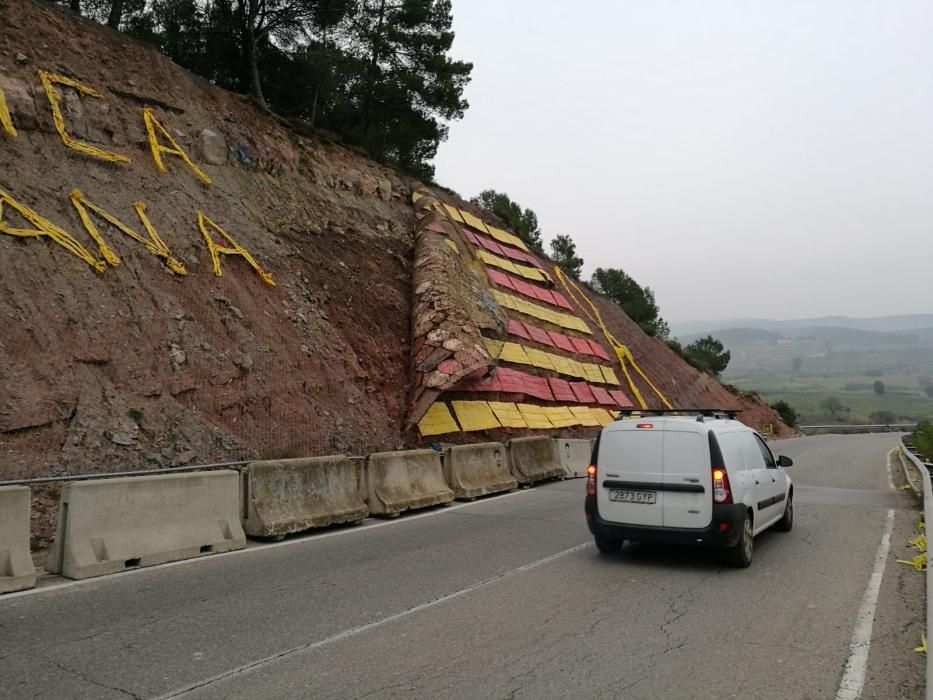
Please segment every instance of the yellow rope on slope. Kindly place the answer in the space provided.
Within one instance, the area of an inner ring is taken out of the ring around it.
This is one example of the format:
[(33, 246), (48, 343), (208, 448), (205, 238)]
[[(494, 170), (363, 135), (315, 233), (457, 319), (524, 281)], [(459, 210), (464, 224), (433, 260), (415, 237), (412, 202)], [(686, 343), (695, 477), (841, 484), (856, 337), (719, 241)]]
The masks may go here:
[(11, 137), (17, 137), (17, 132), (12, 122), (9, 110), (6, 104), (4, 93), (2, 87), (0, 87), (0, 131), (4, 132)]
[[(636, 399), (642, 408), (648, 408), (647, 404), (638, 389), (629, 373), (626, 363), (628, 362), (637, 373), (649, 386), (665, 407), (669, 409), (674, 408), (662, 393), (649, 379), (636, 363), (630, 350), (616, 339), (604, 322), (599, 311), (575, 282), (564, 274), (563, 270), (555, 265), (554, 272), (568, 294), (584, 311), (591, 321), (599, 327), (612, 345), (614, 351), (619, 360), (623, 373)], [(585, 305), (581, 301), (581, 297)]]
[(102, 99), (102, 95), (92, 88), (64, 76), (39, 70), (38, 74), (48, 99), (52, 113), (53, 124), (62, 141), (67, 147), (86, 155), (110, 162), (123, 163), (130, 163), (130, 157), (98, 148), (78, 139), (73, 138), (67, 131), (60, 105), (61, 98), (53, 85), (57, 84), (69, 87), (86, 96)]

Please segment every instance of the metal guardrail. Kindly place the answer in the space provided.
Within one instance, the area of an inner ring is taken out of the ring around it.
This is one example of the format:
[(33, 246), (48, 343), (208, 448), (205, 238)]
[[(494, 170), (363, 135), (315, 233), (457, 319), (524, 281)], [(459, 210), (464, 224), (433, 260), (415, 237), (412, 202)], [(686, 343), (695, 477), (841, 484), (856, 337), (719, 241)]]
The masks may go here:
[[(926, 463), (912, 451), (912, 445), (909, 439), (902, 439), (901, 444), (902, 452), (913, 464), (920, 474), (923, 484), (924, 522), (929, 522), (927, 515), (933, 511), (933, 484), (931, 478), (930, 469), (933, 469), (933, 464)], [(933, 630), (933, 569), (928, 562), (926, 573), (926, 636), (929, 641)], [(928, 650), (926, 654), (926, 700), (933, 700), (933, 650)]]
[(797, 426), (797, 429), (804, 433), (808, 430), (820, 430), (844, 432), (853, 432), (857, 431), (874, 432), (900, 432), (913, 431), (917, 426), (916, 422), (908, 424), (868, 424), (848, 425), (840, 424), (818, 425), (803, 425)]

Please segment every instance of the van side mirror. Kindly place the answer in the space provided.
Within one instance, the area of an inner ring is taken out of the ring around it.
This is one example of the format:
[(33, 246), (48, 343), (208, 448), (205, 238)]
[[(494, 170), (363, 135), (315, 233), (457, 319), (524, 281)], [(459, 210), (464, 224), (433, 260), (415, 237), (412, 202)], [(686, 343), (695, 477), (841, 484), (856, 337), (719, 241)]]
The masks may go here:
[(791, 467), (794, 464), (792, 459), (781, 454), (778, 458), (778, 466), (785, 468)]

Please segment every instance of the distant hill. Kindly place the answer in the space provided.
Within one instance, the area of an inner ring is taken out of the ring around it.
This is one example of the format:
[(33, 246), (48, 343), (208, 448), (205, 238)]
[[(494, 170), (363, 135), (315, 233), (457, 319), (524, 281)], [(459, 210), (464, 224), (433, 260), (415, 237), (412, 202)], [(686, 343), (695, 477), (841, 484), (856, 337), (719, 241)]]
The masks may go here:
[(804, 328), (839, 328), (878, 332), (892, 332), (915, 331), (919, 329), (933, 329), (933, 313), (927, 314), (899, 315), (866, 318), (854, 318), (842, 316), (830, 316), (818, 318), (791, 320), (777, 320), (744, 318), (738, 319), (676, 322), (671, 324), (673, 335), (682, 339), (687, 336), (713, 334), (724, 329), (757, 329), (771, 331), (778, 331), (786, 335), (786, 331), (798, 331)]
[[(739, 346), (750, 344), (776, 344), (783, 336), (777, 332), (754, 328), (737, 327), (717, 330), (712, 333), (715, 337), (723, 342), (726, 347)], [(697, 333), (678, 337), (678, 340), (684, 344), (692, 343), (699, 338), (704, 337), (710, 333)]]
[[(884, 332), (832, 326), (802, 326), (798, 327), (788, 327), (779, 331), (756, 328), (725, 328), (711, 331), (712, 335), (723, 342), (726, 348), (734, 352), (755, 348), (759, 353), (766, 354), (768, 347), (781, 348), (785, 355), (787, 349), (796, 347), (802, 350), (824, 349), (836, 352), (855, 352), (912, 349), (933, 349), (933, 328), (922, 328), (896, 332)], [(698, 333), (677, 337), (685, 345), (709, 333)]]
[[(789, 326), (779, 331), (756, 328), (723, 328), (710, 332), (731, 352), (731, 360), (724, 374), (725, 380), (743, 385), (742, 380), (750, 375), (775, 377), (810, 375), (830, 376), (863, 375), (867, 372), (902, 373), (933, 377), (933, 328), (922, 328), (896, 332), (884, 332), (832, 326)], [(681, 335), (678, 339), (685, 346), (708, 333)]]

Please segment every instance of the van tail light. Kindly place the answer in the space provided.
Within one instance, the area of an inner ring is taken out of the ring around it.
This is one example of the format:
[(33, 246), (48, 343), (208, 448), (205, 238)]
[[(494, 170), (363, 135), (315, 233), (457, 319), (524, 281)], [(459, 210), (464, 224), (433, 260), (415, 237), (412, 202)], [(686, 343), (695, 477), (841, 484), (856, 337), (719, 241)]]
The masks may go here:
[(725, 463), (722, 452), (714, 431), (709, 431), (708, 436), (710, 452), (710, 458), (712, 466), (711, 470), (713, 497), (714, 504), (733, 504), (732, 494), (727, 472), (724, 466)]
[(596, 477), (597, 469), (595, 465), (589, 465), (587, 469), (586, 496), (597, 496)]
[(729, 480), (726, 470), (722, 467), (713, 467), (712, 472), (713, 502), (717, 504), (733, 504), (732, 495)]

